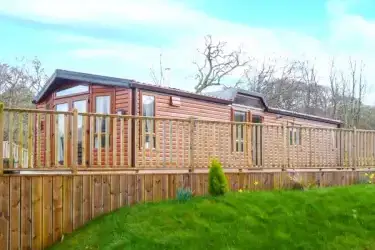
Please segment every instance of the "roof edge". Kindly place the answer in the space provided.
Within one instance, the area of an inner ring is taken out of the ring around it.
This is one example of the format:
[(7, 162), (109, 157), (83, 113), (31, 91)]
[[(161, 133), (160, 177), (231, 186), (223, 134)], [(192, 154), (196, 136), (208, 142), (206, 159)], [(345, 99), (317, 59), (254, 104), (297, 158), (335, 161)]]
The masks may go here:
[(341, 121), (323, 117), (319, 116), (311, 115), (302, 113), (275, 108), (269, 107), (271, 108), (268, 108), (267, 112), (276, 114), (285, 115), (298, 118), (309, 120), (337, 125), (341, 125), (344, 123)]
[(171, 88), (167, 88), (159, 86), (148, 84), (146, 84), (134, 81), (130, 85), (131, 88), (137, 88), (156, 92), (169, 94), (173, 95), (177, 95), (183, 97), (184, 97), (201, 100), (228, 105), (232, 103), (232, 100), (220, 98), (218, 97), (190, 92), (178, 89)]
[(43, 97), (50, 87), (52, 86), (56, 79), (62, 79), (69, 80), (86, 82), (99, 84), (104, 85), (112, 85), (117, 86), (121, 84), (125, 87), (129, 87), (131, 80), (127, 79), (99, 75), (66, 70), (56, 69), (49, 79), (48, 79), (43, 87), (34, 98), (32, 102), (35, 104), (39, 102)]
[(237, 89), (237, 94), (240, 94), (259, 98), (263, 103), (265, 107), (266, 112), (289, 116), (303, 119), (321, 122), (337, 125), (341, 125), (344, 123), (341, 121), (323, 117), (319, 116), (311, 115), (297, 112), (286, 110), (270, 107), (267, 102), (265, 98), (262, 94), (241, 89)]

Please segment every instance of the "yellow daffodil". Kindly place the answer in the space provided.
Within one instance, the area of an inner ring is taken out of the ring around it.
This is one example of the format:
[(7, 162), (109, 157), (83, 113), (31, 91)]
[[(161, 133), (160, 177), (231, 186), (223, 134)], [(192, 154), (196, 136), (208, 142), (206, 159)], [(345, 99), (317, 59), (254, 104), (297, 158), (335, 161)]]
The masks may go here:
[(368, 176), (368, 173), (365, 173), (365, 176)]
[(256, 180), (254, 183), (255, 186), (259, 184), (258, 180), (257, 182)]
[(241, 189), (239, 189), (238, 192), (242, 193), (244, 191)]

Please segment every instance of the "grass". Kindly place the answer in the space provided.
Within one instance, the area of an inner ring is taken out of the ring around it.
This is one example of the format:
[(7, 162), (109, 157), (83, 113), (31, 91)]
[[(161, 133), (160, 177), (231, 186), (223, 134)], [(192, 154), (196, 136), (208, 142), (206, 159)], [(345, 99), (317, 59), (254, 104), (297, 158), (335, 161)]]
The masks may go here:
[(126, 207), (115, 212), (92, 221), (79, 230), (66, 237), (62, 243), (54, 245), (51, 249), (55, 250), (64, 249), (210, 249), (315, 249), (375, 249), (375, 185), (357, 185), (357, 186), (320, 189), (305, 191), (246, 192), (240, 193), (230, 193), (222, 197), (195, 198), (185, 203), (174, 201), (138, 205), (130, 208)]

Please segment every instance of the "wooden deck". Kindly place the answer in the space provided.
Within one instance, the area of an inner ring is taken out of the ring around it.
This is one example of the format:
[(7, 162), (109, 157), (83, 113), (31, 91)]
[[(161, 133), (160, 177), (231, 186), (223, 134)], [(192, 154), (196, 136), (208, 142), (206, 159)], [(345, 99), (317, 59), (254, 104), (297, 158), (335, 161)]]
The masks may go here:
[[(70, 169), (74, 172), (89, 169), (116, 169), (141, 168), (156, 169), (160, 168), (179, 169), (188, 168), (192, 169), (207, 168), (211, 159), (216, 158), (220, 160), (225, 168), (276, 168), (280, 169), (293, 168), (358, 168), (375, 166), (375, 131), (368, 130), (294, 126), (253, 123), (241, 123), (193, 119), (174, 119), (159, 117), (154, 118), (148, 117), (117, 115), (104, 115), (92, 113), (62, 112), (47, 110), (39, 110), (9, 109), (5, 108), (0, 114), (0, 148), (0, 171), (10, 169)], [(24, 159), (15, 161), (16, 155), (22, 155)], [(7, 145), (17, 145), (17, 147), (3, 148)], [(14, 150), (20, 151), (15, 154)]]
[(99, 114), (42, 110), (5, 109), (0, 105), (0, 249), (43, 249), (60, 240), (63, 235), (71, 232), (97, 216), (116, 210), (120, 207), (143, 202), (175, 198), (177, 188), (190, 188), (196, 196), (207, 194), (208, 180), (208, 167), (210, 159), (217, 158), (221, 161), (231, 190), (265, 190), (289, 188), (292, 184), (291, 176), (299, 175), (301, 181), (323, 187), (335, 185), (351, 185), (363, 181), (364, 173), (375, 173), (375, 131), (313, 127), (293, 127), (288, 125), (240, 123), (193, 119), (178, 119)]

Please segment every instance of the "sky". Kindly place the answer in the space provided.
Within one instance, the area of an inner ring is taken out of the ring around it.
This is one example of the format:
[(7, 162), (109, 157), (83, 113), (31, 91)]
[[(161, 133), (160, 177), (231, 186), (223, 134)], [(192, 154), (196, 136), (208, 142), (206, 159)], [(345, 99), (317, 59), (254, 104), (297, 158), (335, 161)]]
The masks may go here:
[[(339, 68), (346, 69), (349, 58), (364, 62), (366, 79), (369, 85), (366, 98), (366, 103), (375, 105), (375, 1), (371, 0), (208, 0), (104, 0), (0, 0), (0, 61), (10, 63), (21, 57), (31, 58), (39, 57), (48, 75), (52, 74), (55, 69), (63, 69), (132, 79), (152, 83), (150, 69), (158, 70), (161, 53), (164, 67), (170, 68), (169, 84), (174, 87), (192, 91), (195, 84), (194, 74), (197, 70), (193, 62), (203, 60), (196, 49), (202, 49), (205, 35), (210, 34), (214, 41), (226, 41), (228, 51), (241, 47), (247, 56), (261, 60), (268, 57), (308, 60), (315, 64), (318, 72), (318, 78), (322, 84), (328, 84), (329, 62), (334, 58)], [(235, 72), (225, 80), (227, 84), (235, 83), (241, 72)]]

